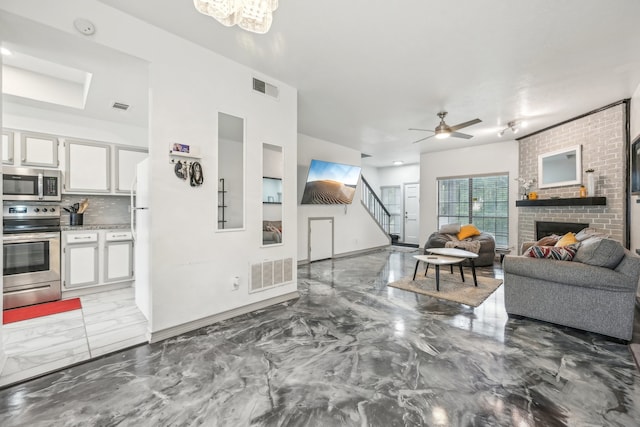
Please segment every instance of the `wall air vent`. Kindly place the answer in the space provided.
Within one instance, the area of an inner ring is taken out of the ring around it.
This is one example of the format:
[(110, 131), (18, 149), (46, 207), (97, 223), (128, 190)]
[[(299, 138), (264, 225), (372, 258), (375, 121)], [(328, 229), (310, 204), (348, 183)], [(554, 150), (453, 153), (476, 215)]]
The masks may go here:
[(279, 96), (279, 92), (278, 87), (255, 78), (253, 78), (253, 90), (269, 96), (277, 99)]
[(123, 103), (118, 102), (114, 102), (112, 106), (112, 108), (119, 110), (126, 111), (130, 108), (130, 105)]
[(293, 280), (293, 258), (285, 258), (287, 259), (270, 260), (250, 265), (250, 292), (252, 292), (290, 282)]

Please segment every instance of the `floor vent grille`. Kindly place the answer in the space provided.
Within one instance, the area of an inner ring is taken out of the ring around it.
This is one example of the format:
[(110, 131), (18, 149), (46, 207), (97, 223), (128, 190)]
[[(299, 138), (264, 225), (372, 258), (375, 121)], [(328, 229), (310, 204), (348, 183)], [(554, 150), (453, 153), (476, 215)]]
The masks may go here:
[(250, 264), (250, 291), (256, 291), (293, 281), (293, 258), (287, 258), (285, 259), (271, 260), (258, 263)]

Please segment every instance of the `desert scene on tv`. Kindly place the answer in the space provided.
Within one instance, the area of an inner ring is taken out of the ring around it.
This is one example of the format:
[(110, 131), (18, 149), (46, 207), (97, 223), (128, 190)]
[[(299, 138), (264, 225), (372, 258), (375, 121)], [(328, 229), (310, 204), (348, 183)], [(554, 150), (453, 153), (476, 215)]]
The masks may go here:
[(302, 199), (301, 204), (351, 204), (354, 197), (360, 173), (360, 167), (316, 160), (312, 160)]

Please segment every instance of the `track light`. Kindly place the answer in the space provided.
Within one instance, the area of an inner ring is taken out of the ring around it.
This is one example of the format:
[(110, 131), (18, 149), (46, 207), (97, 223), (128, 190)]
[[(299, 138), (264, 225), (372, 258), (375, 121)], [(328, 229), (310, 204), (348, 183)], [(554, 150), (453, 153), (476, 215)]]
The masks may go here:
[(525, 122), (521, 122), (516, 120), (508, 122), (507, 127), (499, 131), (497, 134), (498, 137), (502, 137), (506, 131), (510, 129), (511, 130), (513, 134), (517, 134), (521, 127), (525, 127)]

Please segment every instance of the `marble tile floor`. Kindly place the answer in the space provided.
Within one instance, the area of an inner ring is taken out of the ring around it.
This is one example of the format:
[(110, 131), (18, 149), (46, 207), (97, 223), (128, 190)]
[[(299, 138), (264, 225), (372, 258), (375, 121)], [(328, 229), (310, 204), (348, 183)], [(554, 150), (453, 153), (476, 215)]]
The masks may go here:
[(0, 386), (4, 386), (28, 379), (118, 350), (146, 342), (147, 321), (135, 305), (133, 287), (97, 293), (80, 297), (82, 309), (11, 323), (3, 326), (3, 346), (7, 355), (7, 361), (0, 375)]
[[(298, 268), (300, 298), (151, 345), (136, 347), (0, 391), (0, 426), (113, 426), (117, 425), (162, 426), (528, 426), (640, 426), (640, 377), (627, 346), (593, 334), (525, 319), (508, 319), (504, 310), (502, 286), (477, 309), (385, 286), (388, 282), (412, 273), (414, 251), (388, 249), (360, 256), (318, 262)], [(498, 266), (480, 269), (484, 275), (501, 277), (502, 273)]]

